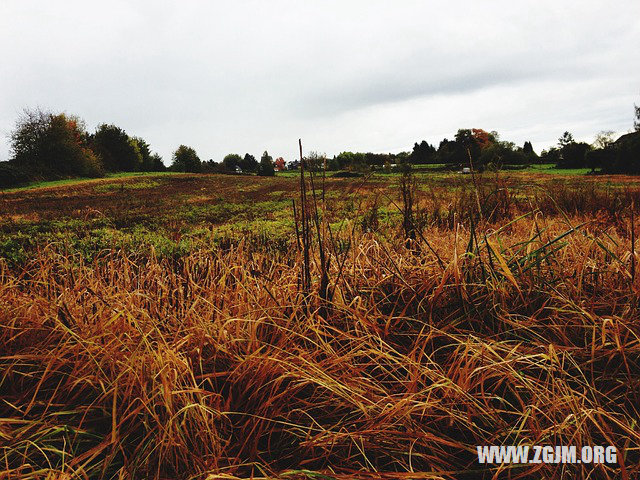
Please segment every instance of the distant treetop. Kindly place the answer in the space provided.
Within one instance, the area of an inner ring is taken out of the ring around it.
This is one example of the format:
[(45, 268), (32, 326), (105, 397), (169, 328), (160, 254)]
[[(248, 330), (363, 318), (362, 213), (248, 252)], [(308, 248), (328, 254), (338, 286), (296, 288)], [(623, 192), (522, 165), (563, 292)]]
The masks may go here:
[(173, 153), (171, 169), (175, 171), (183, 172), (198, 173), (202, 171), (202, 163), (195, 150), (191, 147), (180, 145), (177, 150)]

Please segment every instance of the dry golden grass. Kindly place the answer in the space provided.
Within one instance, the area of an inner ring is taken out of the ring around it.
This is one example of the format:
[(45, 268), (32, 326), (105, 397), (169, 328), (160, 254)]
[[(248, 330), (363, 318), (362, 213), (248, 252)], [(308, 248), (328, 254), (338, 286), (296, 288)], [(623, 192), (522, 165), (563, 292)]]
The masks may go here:
[[(299, 479), (393, 478), (408, 479), (470, 478), (639, 478), (640, 344), (638, 314), (639, 278), (631, 275), (631, 246), (626, 219), (594, 208), (595, 214), (545, 214), (539, 205), (523, 217), (511, 203), (503, 203), (513, 212), (474, 224), (465, 219), (440, 221), (433, 217), (409, 247), (390, 229), (369, 233), (341, 232), (351, 247), (335, 253), (329, 267), (330, 291), (327, 301), (317, 292), (321, 274), (318, 243), (311, 244), (312, 285), (307, 295), (300, 288), (303, 255), (292, 237), (290, 251), (281, 255), (262, 252), (241, 240), (224, 250), (197, 251), (176, 260), (132, 256), (116, 250), (90, 264), (75, 254), (44, 245), (20, 270), (0, 262), (0, 478), (268, 478)], [(619, 465), (478, 465), (475, 445), (491, 445), (616, 445)]]

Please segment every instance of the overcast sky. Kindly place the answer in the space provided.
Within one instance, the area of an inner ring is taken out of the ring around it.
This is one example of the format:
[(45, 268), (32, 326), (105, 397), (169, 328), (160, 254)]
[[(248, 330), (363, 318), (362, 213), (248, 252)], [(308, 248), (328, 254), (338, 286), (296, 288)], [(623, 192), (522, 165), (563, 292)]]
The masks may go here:
[(170, 163), (171, 152), (182, 143), (194, 147), (201, 158), (219, 161), (229, 152), (259, 156), (264, 150), (290, 161), (296, 155), (298, 138), (302, 138), (305, 149), (334, 154), (344, 150), (386, 152), (410, 150), (414, 142), (424, 139), (437, 145), (443, 137), (452, 138), (458, 128), (481, 128), (498, 131), (503, 139), (521, 144), (530, 139), (538, 152), (554, 143), (565, 130), (590, 143), (599, 130), (629, 131), (633, 124), (633, 103), (640, 104), (640, 1), (476, 1), (361, 0), (150, 1), (0, 0), (0, 161), (9, 158), (8, 135), (24, 107), (80, 115), (91, 132), (100, 123), (114, 123), (133, 135), (141, 136)]

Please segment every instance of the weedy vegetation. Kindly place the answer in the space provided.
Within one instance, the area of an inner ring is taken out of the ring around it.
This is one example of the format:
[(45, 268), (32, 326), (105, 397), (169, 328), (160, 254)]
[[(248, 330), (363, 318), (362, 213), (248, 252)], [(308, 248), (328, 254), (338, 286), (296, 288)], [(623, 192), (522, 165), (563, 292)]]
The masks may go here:
[[(632, 479), (640, 476), (640, 334), (635, 209), (640, 203), (640, 186), (632, 177), (558, 176), (528, 172), (487, 173), (470, 176), (421, 172), (340, 179), (305, 169), (297, 174), (271, 178), (205, 175), (151, 176), (113, 179), (4, 193), (0, 205), (0, 478), (42, 479), (99, 478), (225, 478), (337, 479), (358, 478), (438, 479), (477, 478)], [(518, 445), (616, 445), (618, 465), (479, 465), (475, 445)]]

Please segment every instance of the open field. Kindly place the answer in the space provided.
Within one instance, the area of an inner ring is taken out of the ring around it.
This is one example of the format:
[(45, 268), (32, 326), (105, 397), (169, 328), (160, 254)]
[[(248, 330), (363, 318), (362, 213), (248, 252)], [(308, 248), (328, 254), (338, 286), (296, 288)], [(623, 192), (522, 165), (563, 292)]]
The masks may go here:
[[(307, 180), (304, 213), (298, 176), (149, 175), (108, 179), (2, 193), (0, 197), (0, 468), (0, 478), (280, 478), (284, 479), (413, 478), (589, 478), (632, 479), (640, 476), (640, 345), (638, 257), (634, 245), (640, 182), (634, 177), (580, 176), (519, 171), (478, 176), (419, 172), (413, 179), (395, 175)], [(619, 463), (604, 465), (569, 464), (479, 465), (475, 445), (511, 445), (616, 445)]]

